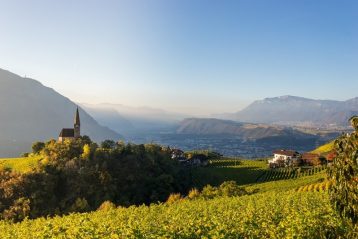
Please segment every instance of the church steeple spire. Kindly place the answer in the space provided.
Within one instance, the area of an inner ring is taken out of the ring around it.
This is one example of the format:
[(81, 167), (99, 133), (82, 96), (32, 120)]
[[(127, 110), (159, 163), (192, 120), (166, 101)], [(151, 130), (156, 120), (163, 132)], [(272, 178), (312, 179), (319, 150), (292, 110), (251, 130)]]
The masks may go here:
[(80, 126), (80, 123), (79, 110), (77, 106), (74, 122), (74, 125), (76, 125)]
[(77, 106), (74, 122), (74, 138), (79, 138), (80, 136), (80, 121), (79, 110)]

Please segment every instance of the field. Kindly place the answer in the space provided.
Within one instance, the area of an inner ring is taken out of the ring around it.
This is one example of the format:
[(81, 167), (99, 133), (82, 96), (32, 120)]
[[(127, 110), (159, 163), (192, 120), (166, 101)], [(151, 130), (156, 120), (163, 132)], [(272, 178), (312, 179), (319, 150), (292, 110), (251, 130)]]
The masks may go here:
[[(0, 238), (335, 238), (339, 235), (345, 237), (346, 232), (353, 231), (336, 214), (331, 207), (328, 196), (325, 178), (325, 170), (311, 169), (310, 173), (303, 174), (293, 178), (289, 172), (281, 171), (286, 177), (266, 179), (275, 181), (262, 182), (258, 180), (271, 172), (267, 167), (265, 160), (255, 160), (257, 161), (227, 159), (213, 162), (208, 167), (192, 169), (198, 188), (211, 181), (216, 185), (222, 181), (233, 180), (255, 194), (238, 197), (219, 197), (211, 200), (197, 199), (182, 199), (172, 204), (161, 203), (148, 206), (134, 206), (127, 208), (122, 207), (89, 213), (79, 213), (61, 217), (47, 218), (41, 218), (34, 220), (26, 220), (20, 223), (14, 224), (5, 221), (0, 222)], [(28, 160), (24, 159), (22, 164), (20, 160), (10, 165), (16, 170), (26, 170), (25, 163)]]
[(17, 158), (4, 158), (0, 159), (0, 168), (9, 168), (15, 170), (13, 171), (22, 172), (26, 172), (30, 170), (31, 170), (32, 167), (36, 165), (40, 158), (41, 157), (35, 156), (29, 156), (31, 157)]

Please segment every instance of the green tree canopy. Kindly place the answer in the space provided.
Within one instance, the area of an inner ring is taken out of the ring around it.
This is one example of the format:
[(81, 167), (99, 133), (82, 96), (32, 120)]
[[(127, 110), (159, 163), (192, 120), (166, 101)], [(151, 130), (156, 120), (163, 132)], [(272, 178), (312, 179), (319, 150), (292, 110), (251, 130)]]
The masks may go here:
[(330, 191), (331, 200), (340, 215), (349, 219), (354, 223), (358, 223), (358, 116), (354, 116), (350, 120), (355, 131), (350, 134), (345, 134), (335, 141), (334, 148), (336, 155), (333, 161), (333, 164), (329, 171), (329, 177), (334, 183)]

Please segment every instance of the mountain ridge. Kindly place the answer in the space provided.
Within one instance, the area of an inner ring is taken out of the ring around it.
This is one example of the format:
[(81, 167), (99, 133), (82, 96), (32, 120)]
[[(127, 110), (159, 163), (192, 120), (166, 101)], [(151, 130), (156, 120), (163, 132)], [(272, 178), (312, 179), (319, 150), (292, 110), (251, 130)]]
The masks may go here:
[(239, 137), (245, 140), (255, 140), (264, 138), (269, 137), (286, 136), (303, 137), (316, 137), (316, 136), (293, 129), (289, 127), (278, 126), (274, 126), (262, 124), (244, 123), (228, 120), (217, 119), (213, 118), (187, 118), (180, 122), (179, 126), (176, 131), (179, 134), (185, 134), (208, 135), (234, 135)]
[[(0, 133), (0, 152), (1, 156), (18, 156), (20, 152), (29, 151), (33, 141), (44, 141), (53, 138), (57, 138), (60, 131), (63, 128), (73, 127), (73, 118), (77, 105), (68, 98), (60, 94), (53, 89), (44, 85), (38, 81), (33, 79), (21, 77), (9, 71), (0, 69)], [(107, 138), (116, 140), (122, 138), (119, 134), (108, 128), (100, 125), (84, 110), (80, 107), (79, 109), (81, 117), (81, 134), (88, 135), (95, 141), (100, 141)]]
[(242, 122), (262, 123), (269, 124), (275, 124), (292, 126), (293, 125), (300, 126), (304, 125), (309, 126), (326, 126), (349, 126), (348, 119), (353, 115), (358, 113), (358, 97), (357, 97), (343, 101), (333, 100), (320, 100), (288, 95), (283, 96), (267, 98), (255, 101), (242, 110), (226, 116), (226, 118)]

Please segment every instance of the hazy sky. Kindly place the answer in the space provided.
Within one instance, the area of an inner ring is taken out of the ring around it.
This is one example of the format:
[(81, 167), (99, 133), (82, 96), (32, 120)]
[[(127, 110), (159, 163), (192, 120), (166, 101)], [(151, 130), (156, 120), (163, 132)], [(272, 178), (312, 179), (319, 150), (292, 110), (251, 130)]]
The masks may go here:
[(235, 0), (231, 1), (215, 0), (141, 0), (114, 1), (68, 0), (0, 0), (0, 67), (38, 80), (75, 101), (93, 103), (107, 102), (138, 106), (143, 105), (163, 108), (174, 111), (206, 113), (237, 111), (255, 99), (289, 94), (314, 98), (344, 100), (358, 95), (358, 0)]

